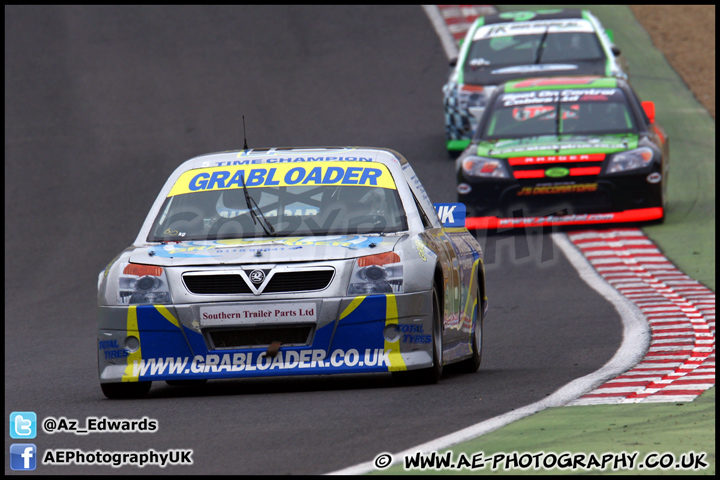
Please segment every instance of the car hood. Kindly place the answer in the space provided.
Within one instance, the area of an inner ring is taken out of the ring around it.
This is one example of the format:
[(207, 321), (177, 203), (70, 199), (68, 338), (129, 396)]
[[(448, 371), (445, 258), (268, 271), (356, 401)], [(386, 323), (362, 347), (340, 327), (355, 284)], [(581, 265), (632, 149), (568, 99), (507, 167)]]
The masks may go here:
[(506, 139), (481, 141), (477, 145), (477, 152), (479, 156), (502, 158), (530, 155), (536, 156), (561, 154), (565, 155), (599, 153), (612, 153), (637, 148), (638, 134), (609, 134), (607, 135), (561, 135), (560, 137), (553, 135), (530, 137), (519, 139)]
[(473, 85), (498, 85), (513, 80), (530, 77), (540, 77), (566, 75), (580, 76), (589, 75), (605, 75), (607, 67), (606, 59), (587, 61), (574, 61), (551, 63), (520, 65), (488, 66), (475, 68), (465, 67), (463, 71), (463, 83)]
[(349, 259), (392, 251), (402, 235), (387, 235), (383, 236), (373, 235), (345, 236), (287, 237), (246, 240), (193, 241), (156, 245), (137, 246), (131, 251), (129, 262), (162, 266), (219, 265), (248, 263), (252, 264), (294, 262), (304, 262)]

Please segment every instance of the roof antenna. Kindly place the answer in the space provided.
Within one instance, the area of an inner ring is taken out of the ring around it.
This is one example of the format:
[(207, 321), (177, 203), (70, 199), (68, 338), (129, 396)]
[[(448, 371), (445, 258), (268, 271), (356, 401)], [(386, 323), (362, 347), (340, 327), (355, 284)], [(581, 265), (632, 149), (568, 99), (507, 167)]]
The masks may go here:
[(245, 129), (245, 125), (244, 114), (242, 117), (243, 121), (243, 125), (244, 143), (244, 149), (247, 150), (248, 148)]

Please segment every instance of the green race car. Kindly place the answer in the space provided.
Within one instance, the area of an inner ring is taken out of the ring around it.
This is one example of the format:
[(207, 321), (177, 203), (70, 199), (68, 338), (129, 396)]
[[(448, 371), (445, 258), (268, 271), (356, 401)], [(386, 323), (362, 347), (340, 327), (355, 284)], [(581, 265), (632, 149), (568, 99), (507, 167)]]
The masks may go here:
[(458, 58), (451, 61), (452, 70), (447, 83), (443, 86), (447, 150), (452, 153), (459, 153), (467, 147), (490, 97), (498, 86), (509, 81), (530, 77), (569, 75), (602, 75), (627, 79), (627, 69), (618, 58), (620, 51), (612, 42), (611, 33), (605, 30), (598, 19), (587, 10), (565, 9), (556, 10), (507, 12), (478, 17), (468, 31), (462, 43)]

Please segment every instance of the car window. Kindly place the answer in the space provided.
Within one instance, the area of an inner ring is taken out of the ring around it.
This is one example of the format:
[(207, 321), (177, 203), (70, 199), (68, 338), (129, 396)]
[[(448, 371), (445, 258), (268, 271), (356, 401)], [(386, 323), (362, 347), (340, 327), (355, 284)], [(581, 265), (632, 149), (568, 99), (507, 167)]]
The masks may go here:
[(601, 89), (577, 89), (504, 93), (498, 96), (492, 105), (482, 132), (482, 139), (517, 138), (528, 136), (566, 134), (582, 135), (587, 134), (622, 133), (637, 133), (637, 125), (632, 111), (622, 90), (613, 88)]
[(515, 22), (507, 24), (481, 26), (474, 35), (464, 65), (465, 73), (469, 74), (480, 68), (515, 65), (542, 64), (564, 62), (602, 60), (605, 56), (592, 24), (585, 20), (562, 20), (527, 22)]
[(275, 231), (274, 236), (367, 234), (372, 233), (388, 233), (407, 230), (407, 220), (393, 179), (388, 169), (383, 164), (362, 162), (323, 162), (300, 166), (296, 164), (219, 167), (190, 170), (181, 176), (172, 188), (152, 226), (148, 238), (149, 242), (251, 238), (273, 236), (272, 232), (265, 232), (263, 216)]
[(425, 213), (424, 210), (418, 201), (414, 193), (411, 191), (413, 198), (414, 201), (420, 215), (421, 220), (423, 225), (423, 228), (426, 229), (432, 228), (432, 224), (430, 220)]
[(540, 64), (564, 62), (598, 60), (604, 57), (597, 37), (592, 33), (572, 32), (570, 33), (558, 33), (548, 34), (542, 44), (544, 48), (540, 49), (543, 34), (499, 37), (480, 40), (472, 43), (466, 63), (466, 69), (471, 70), (486, 66), (490, 67), (512, 65)]

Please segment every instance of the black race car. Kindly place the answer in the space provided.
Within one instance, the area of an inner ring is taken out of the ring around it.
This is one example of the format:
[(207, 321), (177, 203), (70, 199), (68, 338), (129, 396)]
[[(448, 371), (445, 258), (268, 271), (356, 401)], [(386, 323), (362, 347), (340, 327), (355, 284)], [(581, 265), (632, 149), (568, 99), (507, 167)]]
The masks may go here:
[(490, 99), (471, 144), (456, 160), (458, 200), (467, 206), (466, 226), (471, 229), (484, 229), (552, 225), (572, 225), (659, 221), (663, 220), (669, 158), (668, 138), (655, 121), (654, 103), (640, 101), (627, 82), (613, 77), (580, 76), (533, 78), (509, 82), (500, 87)]

